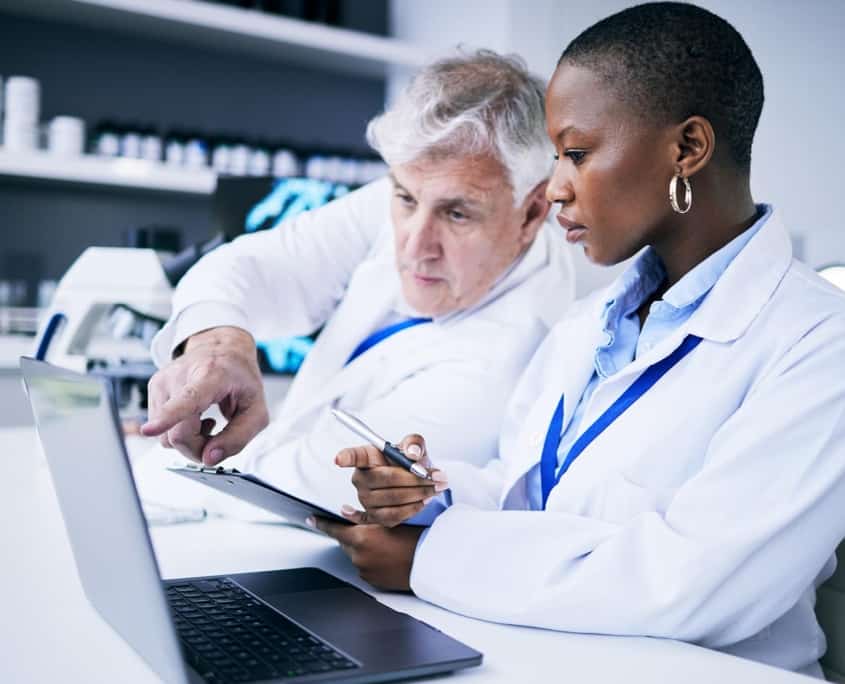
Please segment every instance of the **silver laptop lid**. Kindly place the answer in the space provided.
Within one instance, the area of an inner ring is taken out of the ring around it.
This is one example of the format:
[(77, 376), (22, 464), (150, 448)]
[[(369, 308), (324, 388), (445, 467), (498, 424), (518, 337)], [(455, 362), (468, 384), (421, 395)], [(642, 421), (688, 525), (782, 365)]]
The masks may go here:
[(106, 384), (95, 378), (60, 369), (43, 362), (22, 357), (21, 368), (37, 429), (49, 467), (81, 582), (89, 601), (108, 623), (144, 658), (158, 675), (168, 682), (188, 682), (187, 674), (162, 587), (158, 568), (128, 461), (113, 399)]

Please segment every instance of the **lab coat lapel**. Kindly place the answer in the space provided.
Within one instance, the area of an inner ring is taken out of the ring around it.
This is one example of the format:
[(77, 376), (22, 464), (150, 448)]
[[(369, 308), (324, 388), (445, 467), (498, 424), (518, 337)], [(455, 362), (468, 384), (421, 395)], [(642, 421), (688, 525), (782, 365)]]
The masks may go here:
[[(690, 334), (700, 337), (706, 342), (729, 343), (742, 336), (770, 299), (788, 269), (792, 259), (792, 250), (788, 235), (774, 214), (729, 266), (697, 310), (685, 324), (652, 349), (600, 384), (593, 395), (578, 432), (582, 432), (592, 423), (649, 367), (671, 355)], [(565, 415), (564, 430), (590, 375), (585, 380), (566, 384), (575, 392)], [(603, 441), (600, 434), (572, 467), (583, 467), (589, 463), (588, 451)], [(539, 459), (542, 444), (533, 463), (522, 462), (508, 488)], [(547, 414), (545, 427), (539, 428), (537, 418), (533, 416), (528, 419), (536, 429), (545, 429), (554, 407), (553, 403), (542, 410)], [(696, 350), (692, 350), (687, 363), (695, 363)], [(593, 352), (599, 340), (593, 340)]]
[(323, 385), (302, 407), (292, 418), (292, 424), (299, 420), (308, 416), (313, 410), (321, 410), (327, 405), (342, 397), (355, 397), (372, 389), (374, 383), (382, 382), (390, 384), (395, 379), (408, 374), (410, 369), (426, 364), (427, 359), (441, 359), (446, 351), (436, 342), (441, 333), (433, 324), (424, 324), (407, 329), (385, 339), (344, 367), (333, 377), (327, 380)]
[(688, 321), (659, 344), (633, 361), (603, 384), (602, 391), (622, 391), (647, 368), (672, 354), (690, 334), (713, 342), (730, 343), (742, 336), (770, 299), (788, 269), (792, 259), (791, 242), (777, 215), (773, 213), (744, 249), (736, 256)]
[(316, 408), (323, 405), (363, 382), (374, 372), (371, 360), (373, 355), (363, 354), (349, 364), (343, 365), (357, 345), (381, 325), (393, 309), (398, 287), (398, 279), (392, 277), (390, 283), (385, 283), (383, 274), (377, 279), (375, 273), (369, 273), (365, 281), (355, 284), (367, 291), (354, 297), (347, 297), (330, 322), (321, 333), (319, 340), (310, 353), (285, 401), (284, 409), (280, 418), (287, 425), (291, 425)]
[(565, 357), (553, 360), (550, 371), (541, 378), (536, 390), (538, 395), (536, 401), (526, 417), (513, 459), (509, 461), (502, 501), (506, 498), (512, 487), (540, 460), (546, 435), (554, 412), (562, 394), (564, 398), (562, 430), (566, 430), (577, 406), (578, 402), (594, 372), (595, 350), (603, 338), (601, 327), (595, 323), (600, 312), (603, 299), (596, 299), (597, 305), (589, 307), (589, 312), (582, 316), (566, 320), (568, 340), (564, 347), (567, 351)]
[[(733, 261), (691, 318), (659, 344), (601, 384), (592, 397), (588, 411), (584, 413), (581, 431), (585, 429), (649, 367), (672, 354), (689, 335), (696, 335), (706, 341), (729, 343), (741, 337), (772, 296), (790, 265), (792, 258), (791, 242), (777, 215), (773, 214), (767, 222)], [(563, 431), (568, 426), (578, 402), (594, 371), (594, 355), (603, 335), (598, 319), (601, 310), (594, 309), (589, 316), (569, 319), (563, 324), (572, 329), (579, 327), (594, 331), (578, 338), (573, 330), (567, 331), (574, 341), (565, 347), (572, 352), (564, 359), (556, 360), (551, 372), (538, 387), (538, 400), (527, 416), (520, 438), (519, 449), (513, 456), (503, 492), (502, 501), (514, 496), (513, 487), (539, 461), (546, 432), (560, 394), (558, 387), (563, 387), (564, 411)], [(694, 363), (695, 351), (690, 354), (690, 361)], [(599, 298), (596, 303), (601, 304), (605, 298)], [(579, 461), (583, 463), (589, 460), (582, 457)], [(600, 435), (594, 444), (602, 442)]]
[(773, 212), (766, 223), (735, 258), (713, 288), (689, 322), (689, 332), (703, 338), (719, 342), (731, 342), (742, 336), (769, 301), (791, 265), (793, 256), (791, 241), (777, 213)]

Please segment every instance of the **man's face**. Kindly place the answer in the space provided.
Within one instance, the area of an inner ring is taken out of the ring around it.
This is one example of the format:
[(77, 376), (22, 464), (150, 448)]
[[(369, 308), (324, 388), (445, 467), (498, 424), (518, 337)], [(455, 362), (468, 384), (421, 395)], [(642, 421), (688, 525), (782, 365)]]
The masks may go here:
[(427, 158), (392, 167), (393, 196), (391, 202), (391, 212), (395, 233), (397, 267), (406, 301), (421, 315), (438, 316), (469, 307), (480, 300), (509, 265), (533, 240), (537, 227), (532, 219), (531, 200), (514, 208), (512, 191), (503, 166), (490, 156), (450, 158)]

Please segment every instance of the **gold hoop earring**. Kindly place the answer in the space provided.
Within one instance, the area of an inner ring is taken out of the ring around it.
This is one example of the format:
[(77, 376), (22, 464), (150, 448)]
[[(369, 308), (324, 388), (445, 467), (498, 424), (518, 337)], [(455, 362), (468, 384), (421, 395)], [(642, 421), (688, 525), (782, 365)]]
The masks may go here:
[[(669, 186), (669, 200), (672, 207), (675, 212), (681, 214), (685, 214), (691, 209), (692, 203), (692, 192), (691, 185), (688, 179), (676, 173), (670, 181)], [(678, 203), (677, 194), (678, 182), (679, 178), (683, 183), (685, 188), (684, 197), (685, 208), (683, 210)]]

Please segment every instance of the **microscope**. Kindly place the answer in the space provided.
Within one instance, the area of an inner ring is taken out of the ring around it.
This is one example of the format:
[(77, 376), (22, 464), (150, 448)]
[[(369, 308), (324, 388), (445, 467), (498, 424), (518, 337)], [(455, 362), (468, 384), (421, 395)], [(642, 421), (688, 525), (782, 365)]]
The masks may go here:
[(170, 313), (173, 288), (186, 271), (204, 255), (225, 242), (226, 235), (219, 233), (209, 240), (193, 245), (174, 255), (165, 255), (152, 249), (103, 247), (88, 247), (75, 261), (59, 282), (51, 305), (38, 330), (35, 357), (59, 366), (108, 378), (122, 412), (144, 414), (147, 407), (147, 382), (156, 370), (149, 352), (151, 339), (165, 323)]

